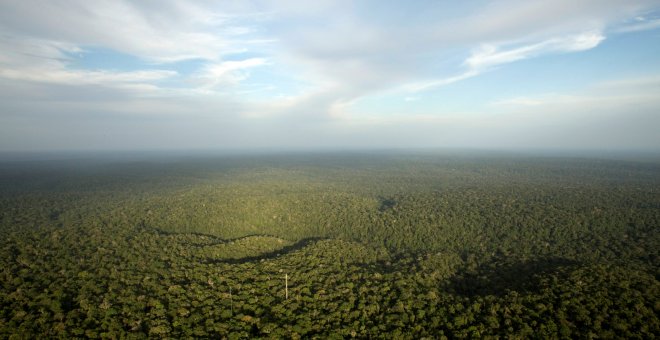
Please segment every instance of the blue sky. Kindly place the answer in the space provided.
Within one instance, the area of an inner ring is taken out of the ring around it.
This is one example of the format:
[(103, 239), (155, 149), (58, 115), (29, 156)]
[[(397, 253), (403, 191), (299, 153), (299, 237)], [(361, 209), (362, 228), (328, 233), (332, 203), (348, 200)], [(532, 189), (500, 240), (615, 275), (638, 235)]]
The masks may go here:
[(386, 148), (434, 147), (534, 149), (660, 150), (660, 1), (641, 1), (451, 1), (176, 1), (50, 1), (8, 0), (0, 3), (0, 150), (66, 150)]

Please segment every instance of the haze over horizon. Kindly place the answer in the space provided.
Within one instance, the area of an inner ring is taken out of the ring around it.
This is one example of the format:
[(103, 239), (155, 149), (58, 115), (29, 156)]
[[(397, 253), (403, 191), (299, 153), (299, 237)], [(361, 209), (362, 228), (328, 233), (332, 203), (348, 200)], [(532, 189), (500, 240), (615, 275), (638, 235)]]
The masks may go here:
[(475, 1), (468, 4), (448, 1), (418, 1), (402, 3), (335, 1), (86, 1), (78, 0), (45, 2), (11, 0), (0, 2), (0, 151), (241, 149), (380, 148), (473, 148), (594, 150), (660, 150), (660, 1)]

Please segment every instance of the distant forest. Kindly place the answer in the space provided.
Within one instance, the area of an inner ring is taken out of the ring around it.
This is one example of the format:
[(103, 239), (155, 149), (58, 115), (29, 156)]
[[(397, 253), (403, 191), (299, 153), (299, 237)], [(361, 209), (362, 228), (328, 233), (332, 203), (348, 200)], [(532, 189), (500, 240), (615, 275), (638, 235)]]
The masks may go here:
[(0, 162), (0, 338), (193, 338), (458, 338), (508, 337), (517, 338), (656, 338), (660, 333), (660, 162), (622, 161), (585, 158), (516, 156), (511, 154), (373, 153), (329, 153), (312, 153), (110, 159), (81, 157), (56, 160), (9, 160)]

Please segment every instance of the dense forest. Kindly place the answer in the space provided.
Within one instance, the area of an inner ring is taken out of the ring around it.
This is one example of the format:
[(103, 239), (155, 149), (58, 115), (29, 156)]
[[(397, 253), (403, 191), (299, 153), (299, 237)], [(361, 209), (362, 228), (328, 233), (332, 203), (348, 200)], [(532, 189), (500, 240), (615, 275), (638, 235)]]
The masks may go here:
[(329, 153), (110, 158), (71, 156), (67, 159), (17, 159), (0, 161), (0, 338), (124, 338), (128, 337), (301, 338), (463, 338), (467, 337), (560, 338), (656, 338), (660, 333), (660, 162), (622, 161), (591, 158), (419, 152), (397, 153)]

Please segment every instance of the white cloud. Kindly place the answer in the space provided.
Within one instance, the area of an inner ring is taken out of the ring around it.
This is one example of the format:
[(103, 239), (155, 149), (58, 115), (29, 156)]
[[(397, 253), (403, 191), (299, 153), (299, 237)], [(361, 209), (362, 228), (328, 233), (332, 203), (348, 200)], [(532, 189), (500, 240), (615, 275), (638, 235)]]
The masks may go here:
[(224, 30), (230, 33), (245, 32), (248, 28), (232, 23), (231, 19), (202, 6), (185, 1), (161, 1), (154, 3), (119, 0), (106, 0), (92, 1), (78, 0), (36, 3), (32, 1), (10, 0), (0, 4), (0, 24), (5, 34), (12, 34), (28, 38), (63, 41), (81, 46), (100, 46), (156, 62), (169, 62), (188, 59), (214, 59), (237, 48), (226, 36), (219, 34)]
[(635, 22), (623, 25), (614, 29), (614, 32), (619, 33), (625, 33), (642, 31), (651, 30), (655, 29), (660, 28), (660, 19), (648, 19), (641, 17), (637, 17)]
[[(279, 53), (278, 58), (296, 66), (304, 75), (311, 87), (284, 103), (264, 107), (264, 112), (288, 113), (301, 119), (318, 119), (311, 116), (345, 117), (346, 113), (339, 113), (360, 98), (394, 88), (402, 88), (408, 92), (416, 92), (455, 83), (476, 76), (505, 64), (546, 55), (578, 52), (596, 48), (605, 38), (603, 28), (650, 7), (645, 1), (623, 4), (616, 1), (592, 1), (578, 2), (562, 0), (549, 2), (526, 2), (514, 1), (496, 2), (465, 17), (419, 25), (406, 21), (405, 26), (397, 22), (372, 23), (354, 10), (354, 5), (342, 3), (338, 5), (328, 4), (321, 10), (304, 7), (294, 11), (287, 6), (279, 6), (277, 10), (285, 15), (281, 17), (296, 24), (281, 23), (271, 28), (284, 48), (285, 60)], [(417, 54), (432, 54), (466, 44), (479, 46), (461, 66), (467, 69), (454, 76), (425, 80), (432, 73), (433, 63), (417, 61)], [(310, 16), (301, 23), (296, 20), (301, 11)]]
[(660, 75), (650, 75), (641, 77), (620, 79), (604, 81), (596, 85), (597, 88), (601, 90), (626, 91), (656, 91), (660, 89)]
[(233, 61), (226, 61), (208, 64), (201, 69), (193, 78), (193, 80), (197, 86), (208, 90), (220, 85), (234, 85), (247, 78), (248, 75), (246, 70), (256, 67), (267, 65), (267, 60), (263, 58), (249, 58), (249, 59)]
[(9, 69), (4, 69), (0, 70), (0, 77), (16, 80), (20, 80), (58, 84), (75, 85), (101, 85), (143, 82), (148, 82), (165, 79), (176, 75), (176, 72), (167, 70), (159, 70), (124, 72), (92, 71), (86, 71), (80, 70), (76, 71), (54, 68), (56, 69), (38, 68), (26, 68), (21, 70)]
[(648, 78), (632, 78), (599, 83), (579, 91), (568, 93), (545, 94), (494, 101), (490, 107), (493, 120), (485, 123), (502, 138), (502, 143), (510, 146), (523, 145), (549, 148), (573, 148), (616, 149), (657, 148), (660, 142), (656, 127), (660, 125), (660, 115), (656, 112), (660, 104), (660, 99), (657, 95), (657, 88), (637, 86), (648, 83)]
[[(223, 73), (223, 55), (253, 49), (255, 43), (260, 44), (269, 59), (278, 58), (281, 66), (294, 70), (310, 84), (323, 86), (350, 83), (358, 96), (398, 87), (407, 82), (413, 91), (452, 83), (476, 76), (489, 67), (557, 51), (581, 51), (597, 45), (603, 37), (596, 32), (609, 22), (636, 15), (651, 5), (646, 1), (632, 1), (625, 4), (617, 1), (571, 1), (565, 0), (534, 2), (512, 0), (495, 2), (451, 19), (410, 22), (407, 15), (393, 12), (386, 21), (372, 21), (369, 12), (359, 10), (360, 5), (344, 1), (321, 1), (311, 6), (303, 1), (249, 3), (245, 2), (225, 3), (190, 2), (181, 0), (160, 1), (156, 3), (121, 0), (46, 2), (37, 6), (31, 1), (9, 0), (0, 5), (0, 25), (7, 34), (50, 42), (60, 41), (76, 47), (99, 46), (160, 63), (191, 59), (207, 60), (210, 64), (199, 72), (190, 84), (201, 84), (206, 87), (219, 83), (235, 83), (244, 78), (245, 73), (231, 71), (218, 78), (217, 73)], [(460, 46), (481, 45), (466, 62), (468, 70), (455, 76), (427, 79), (434, 66), (432, 62), (420, 62), (418, 54), (437, 54), (442, 59), (442, 51)], [(423, 8), (428, 18), (442, 17), (444, 8)]]
[(490, 44), (483, 45), (477, 50), (463, 63), (471, 69), (479, 71), (488, 69), (492, 67), (504, 64), (526, 59), (550, 53), (559, 53), (576, 52), (591, 49), (599, 45), (606, 38), (599, 32), (585, 32), (569, 36), (552, 38), (540, 42), (508, 49), (503, 49), (496, 45)]
[[(321, 136), (338, 139), (339, 129), (360, 119), (351, 116), (353, 103), (372, 95), (394, 95), (410, 103), (417, 99), (417, 92), (463, 81), (514, 63), (548, 55), (579, 52), (598, 47), (608, 34), (654, 29), (658, 20), (648, 18), (649, 9), (658, 8), (657, 1), (583, 0), (524, 1), (520, 0), (489, 1), (484, 7), (472, 3), (430, 6), (424, 2), (405, 4), (324, 0), (312, 2), (299, 0), (246, 2), (185, 1), (71, 0), (54, 1), (8, 0), (0, 2), (0, 83), (3, 119), (11, 112), (48, 112), (54, 117), (66, 114), (71, 107), (83, 117), (86, 112), (145, 114), (151, 111), (155, 118), (163, 112), (171, 113), (171, 127), (188, 126), (208, 131), (215, 119), (223, 119), (220, 129), (234, 138), (221, 141), (229, 143), (240, 136), (239, 128), (258, 123), (265, 133), (254, 138), (264, 140), (277, 134), (271, 126), (282, 128), (281, 139), (297, 133), (299, 140)], [(408, 116), (403, 113), (390, 121), (368, 111), (363, 126), (367, 142), (389, 142), (387, 133), (368, 129), (369, 124), (389, 125), (395, 135), (399, 123), (407, 127), (411, 140), (417, 138), (415, 129), (423, 130), (419, 138), (434, 139), (433, 134), (449, 125), (471, 137), (470, 128), (499, 122), (475, 123), (455, 112), (452, 119), (440, 119), (429, 112)], [(582, 95), (577, 98), (565, 96), (522, 97), (514, 95), (495, 102), (488, 108), (505, 111), (541, 109), (550, 116), (553, 99), (562, 109), (595, 110), (599, 96)], [(82, 68), (72, 55), (86, 51), (107, 50), (136, 58), (149, 64), (142, 69)], [(630, 104), (651, 102), (627, 91), (628, 95), (611, 97)], [(273, 87), (286, 98), (279, 98), (245, 94)], [(187, 119), (201, 111), (206, 120), (196, 126)], [(174, 72), (177, 61), (192, 60), (184, 71)], [(246, 79), (263, 71), (258, 84)], [(319, 135), (301, 133), (312, 126)], [(424, 104), (433, 102), (432, 96), (424, 96)], [(489, 113), (475, 112), (481, 118)], [(520, 119), (532, 123), (526, 115)], [(635, 85), (640, 89), (650, 84)]]
[(54, 85), (99, 85), (117, 87), (136, 90), (136, 93), (152, 92), (156, 88), (151, 83), (176, 76), (177, 72), (170, 70), (147, 70), (127, 71), (105, 70), (90, 70), (69, 68), (68, 65), (71, 61), (71, 54), (85, 53), (82, 48), (73, 44), (65, 42), (47, 40), (6, 38), (0, 39), (0, 78), (14, 81), (40, 82)]
[[(171, 95), (172, 91), (159, 88), (158, 82), (179, 75), (176, 71), (169, 69), (167, 63), (189, 59), (204, 60), (208, 62), (188, 84), (198, 84), (205, 90), (219, 83), (234, 84), (245, 78), (246, 73), (240, 71), (263, 63), (263, 59), (253, 58), (241, 61), (222, 61), (224, 55), (248, 50), (243, 45), (265, 44), (252, 38), (253, 28), (240, 24), (241, 18), (214, 10), (201, 4), (194, 4), (184, 1), (163, 1), (154, 6), (145, 2), (117, 1), (103, 1), (93, 2), (73, 0), (64, 2), (51, 2), (36, 4), (30, 1), (8, 1), (0, 4), (0, 28), (4, 31), (0, 38), (0, 76), (7, 79), (67, 85), (98, 85), (136, 90), (137, 95), (158, 92)], [(88, 54), (92, 59), (96, 47), (130, 55), (151, 63), (164, 64), (162, 69), (153, 70), (153, 65), (147, 69), (128, 71), (113, 69), (82, 69), (75, 66), (75, 55)], [(180, 93), (187, 93), (189, 89), (181, 89)]]
[(514, 107), (528, 106), (526, 107), (538, 106), (543, 105), (546, 101), (539, 98), (523, 97), (513, 97), (515, 98), (503, 99), (494, 101), (489, 104), (496, 107), (498, 106), (509, 107), (513, 106)]
[[(298, 66), (304, 65), (309, 79), (320, 79), (320, 84), (352, 84), (357, 97), (399, 89), (405, 92), (417, 92), (454, 83), (477, 76), (498, 66), (544, 55), (584, 51), (598, 46), (604, 39), (608, 28), (658, 5), (646, 0), (624, 2), (613, 0), (587, 0), (523, 1), (513, 0), (492, 2), (485, 6), (477, 7), (454, 16), (444, 14), (452, 11), (441, 6), (426, 8), (415, 14), (415, 20), (410, 20), (409, 12), (389, 13), (388, 20), (372, 21), (367, 13), (354, 10), (355, 5), (347, 5), (348, 10), (340, 12), (332, 6), (314, 14), (319, 15), (294, 25), (279, 25), (272, 30), (286, 47), (288, 58)], [(449, 64), (454, 50), (462, 50), (472, 46), (478, 47), (464, 64)], [(378, 6), (378, 12), (386, 11), (389, 6)]]
[[(658, 84), (658, 77), (620, 79), (599, 83), (584, 89), (565, 93), (546, 93), (532, 96), (505, 98), (494, 101), (480, 111), (450, 112), (439, 114), (410, 114), (406, 112), (385, 116), (377, 114), (364, 114), (347, 121), (357, 134), (368, 136), (381, 136), (380, 140), (361, 141), (378, 144), (419, 147), (428, 146), (494, 148), (547, 148), (620, 149), (642, 149), (657, 148), (660, 143), (660, 136), (657, 132), (660, 120), (657, 109), (660, 105), (660, 99), (657, 95), (657, 87), (646, 87), (640, 84)], [(393, 136), (388, 141), (384, 136)]]
[(462, 64), (468, 69), (459, 75), (405, 86), (404, 88), (408, 91), (416, 92), (447, 85), (476, 76), (497, 66), (515, 62), (548, 54), (576, 52), (590, 49), (599, 45), (605, 38), (601, 33), (590, 31), (568, 36), (551, 38), (540, 42), (507, 48), (506, 44), (499, 46), (495, 44), (483, 44), (470, 55)]
[(660, 99), (657, 95), (660, 84), (660, 76), (653, 76), (634, 78), (627, 78), (604, 81), (595, 84), (575, 93), (546, 93), (533, 96), (527, 96), (499, 99), (490, 103), (491, 108), (499, 108), (509, 112), (519, 112), (527, 114), (539, 115), (543, 111), (549, 110), (564, 115), (577, 115), (589, 112), (596, 115), (601, 112), (617, 111), (621, 114), (633, 108), (642, 106), (647, 108), (660, 106)]

